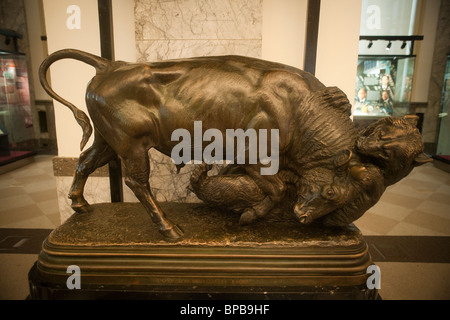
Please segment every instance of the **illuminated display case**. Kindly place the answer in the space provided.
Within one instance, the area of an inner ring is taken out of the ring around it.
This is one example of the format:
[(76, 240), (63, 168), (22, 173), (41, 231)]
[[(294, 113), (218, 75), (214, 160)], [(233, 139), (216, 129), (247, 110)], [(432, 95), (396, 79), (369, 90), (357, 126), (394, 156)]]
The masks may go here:
[(27, 66), (25, 56), (21, 54), (0, 54), (0, 121), (3, 135), (7, 135), (9, 150), (23, 150), (32, 148), (34, 137), (33, 123), (31, 112), (30, 93)]
[(449, 114), (450, 100), (450, 55), (447, 55), (446, 71), (445, 72), (442, 92), (441, 103), (441, 111), (439, 114), (440, 121), (439, 122), (438, 138), (437, 145), (436, 158), (450, 164), (450, 118)]
[(388, 116), (403, 116), (409, 112), (409, 108), (414, 70), (415, 60), (414, 56), (405, 57), (393, 56), (359, 56), (356, 80), (356, 85), (353, 116), (354, 114), (355, 119), (368, 118), (380, 118)]

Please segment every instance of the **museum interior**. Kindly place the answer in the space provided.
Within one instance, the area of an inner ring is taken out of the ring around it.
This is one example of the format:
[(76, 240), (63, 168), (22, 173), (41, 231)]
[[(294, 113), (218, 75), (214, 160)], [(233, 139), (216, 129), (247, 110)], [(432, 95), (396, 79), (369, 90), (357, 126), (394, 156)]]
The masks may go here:
[[(373, 263), (379, 267), (380, 277), (377, 300), (449, 300), (450, 296), (450, 110), (450, 1), (440, 0), (128, 0), (1, 0), (0, 6), (0, 300), (30, 300), (29, 272), (38, 259), (44, 240), (74, 214), (69, 195), (81, 150), (82, 130), (69, 109), (49, 95), (40, 83), (39, 68), (46, 57), (60, 49), (77, 49), (111, 60), (140, 63), (197, 57), (237, 55), (277, 62), (309, 72), (327, 87), (338, 87), (347, 97), (352, 107), (350, 118), (357, 130), (363, 131), (372, 124), (387, 117), (414, 115), (423, 142), (424, 152), (432, 161), (416, 167), (403, 179), (387, 188), (377, 203), (352, 223), (361, 231)], [(150, 153), (150, 190), (158, 202), (202, 203), (188, 185), (194, 164), (188, 164), (178, 172), (170, 158), (151, 148)], [(48, 80), (56, 93), (87, 114), (86, 88), (96, 71), (91, 65), (65, 58), (49, 68)], [(138, 199), (126, 184), (118, 158), (91, 173), (84, 188), (84, 197), (90, 204), (115, 202), (138, 203)], [(94, 143), (93, 134), (84, 150)]]

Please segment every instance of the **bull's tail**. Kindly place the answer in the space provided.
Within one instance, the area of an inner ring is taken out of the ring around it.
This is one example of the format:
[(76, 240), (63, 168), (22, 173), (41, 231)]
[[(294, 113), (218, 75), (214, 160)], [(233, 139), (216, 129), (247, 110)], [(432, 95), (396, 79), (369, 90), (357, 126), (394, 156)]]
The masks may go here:
[(65, 49), (53, 53), (46, 58), (42, 63), (39, 70), (39, 76), (41, 84), (46, 92), (54, 99), (68, 107), (72, 112), (78, 124), (82, 127), (83, 133), (82, 140), (80, 146), (82, 151), (92, 133), (92, 127), (89, 118), (85, 113), (69, 102), (61, 97), (53, 90), (48, 82), (47, 75), (47, 71), (54, 62), (64, 59), (74, 59), (88, 64), (94, 67), (97, 73), (101, 72), (107, 69), (111, 61), (79, 50), (71, 49)]

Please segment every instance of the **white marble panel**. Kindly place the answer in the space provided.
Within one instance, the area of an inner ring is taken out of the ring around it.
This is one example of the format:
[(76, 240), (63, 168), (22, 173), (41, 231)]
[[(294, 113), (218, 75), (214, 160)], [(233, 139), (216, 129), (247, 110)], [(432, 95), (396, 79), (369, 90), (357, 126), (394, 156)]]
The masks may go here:
[(136, 0), (135, 5), (135, 17), (137, 40), (162, 39), (261, 39), (262, 4), (262, 0), (186, 0), (182, 1), (178, 0), (167, 1), (151, 0)]
[(169, 1), (147, 0), (135, 0), (135, 14), (137, 61), (141, 62), (202, 56), (227, 55), (242, 55), (256, 57), (261, 57), (262, 40), (262, 0), (175, 0)]
[(196, 202), (200, 201), (193, 192), (189, 191), (189, 180), (193, 169), (193, 165), (187, 164), (184, 168), (183, 167), (177, 175), (176, 168), (171, 159), (155, 150), (151, 150), (149, 154), (150, 158), (150, 179), (149, 179), (152, 192), (158, 201)]
[[(143, 62), (194, 57), (199, 56), (238, 55), (257, 57), (261, 57), (262, 39), (262, 0), (171, 0), (167, 1), (157, 0), (135, 0), (135, 8), (136, 56), (138, 62)], [(169, 158), (153, 150), (150, 153), (150, 164), (151, 168), (150, 183), (154, 195), (158, 201), (197, 202), (201, 201), (189, 190), (189, 180), (193, 166), (188, 164), (176, 175), (176, 168)], [(135, 200), (134, 195), (124, 186), (124, 201)]]
[[(109, 177), (89, 177), (85, 187), (84, 196), (87, 202), (91, 204), (96, 203), (111, 202), (110, 194)], [(71, 201), (68, 196), (73, 179), (72, 177), (62, 176), (57, 176), (56, 179), (57, 194), (61, 220), (61, 224), (74, 213), (73, 209), (71, 207)]]

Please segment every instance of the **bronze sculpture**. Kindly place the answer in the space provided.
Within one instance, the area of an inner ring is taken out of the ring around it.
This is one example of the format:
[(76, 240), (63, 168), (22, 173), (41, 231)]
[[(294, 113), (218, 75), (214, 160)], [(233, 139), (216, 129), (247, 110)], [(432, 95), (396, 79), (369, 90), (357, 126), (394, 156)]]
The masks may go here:
[[(355, 154), (350, 154), (348, 164), (348, 175), (343, 174), (336, 170), (334, 174), (329, 172), (322, 175), (330, 179), (321, 183), (322, 189), (311, 193), (307, 188), (312, 188), (318, 182), (310, 180), (321, 174), (301, 177), (292, 171), (281, 171), (279, 174), (282, 181), (295, 187), (299, 197), (310, 197), (309, 206), (315, 199), (318, 206), (322, 206), (326, 208), (327, 204), (335, 208), (324, 215), (320, 215), (317, 210), (310, 211), (310, 215), (299, 217), (300, 222), (307, 224), (317, 219), (322, 223), (329, 226), (345, 226), (358, 219), (371, 207), (376, 204), (387, 187), (397, 182), (407, 175), (414, 167), (432, 161), (422, 153), (421, 135), (416, 127), (417, 116), (407, 116), (399, 119), (388, 117), (373, 124), (361, 133), (355, 145)], [(250, 206), (243, 208), (237, 206), (243, 199), (248, 205), (257, 202), (263, 197), (260, 189), (249, 181), (249, 177), (237, 172), (221, 172), (215, 176), (208, 177), (206, 174), (208, 167), (204, 165), (198, 167), (194, 172), (191, 178), (191, 184), (194, 191), (203, 201), (227, 208), (232, 210), (239, 209), (244, 212), (240, 222), (249, 213), (244, 210), (251, 210)], [(234, 192), (227, 192), (225, 197), (218, 197), (230, 188), (230, 183)], [(245, 192), (245, 198), (240, 195)], [(307, 200), (304, 205), (308, 206)], [(320, 171), (320, 167), (315, 170)]]
[[(387, 186), (403, 178), (416, 166), (431, 161), (423, 153), (423, 144), (412, 115), (400, 119), (384, 118), (359, 135), (350, 119), (351, 106), (344, 93), (336, 87), (326, 87), (311, 74), (289, 66), (257, 59), (236, 56), (206, 57), (139, 64), (108, 60), (77, 50), (67, 49), (53, 53), (40, 66), (40, 80), (48, 94), (71, 109), (76, 119), (83, 129), (82, 150), (94, 130), (95, 138), (92, 146), (81, 154), (69, 196), (72, 200), (72, 208), (80, 213), (89, 211), (89, 205), (83, 197), (83, 188), (89, 175), (97, 168), (107, 163), (118, 154), (126, 170), (126, 183), (133, 191), (166, 238), (176, 239), (182, 236), (182, 230), (167, 218), (152, 195), (149, 183), (149, 167), (148, 150), (153, 147), (169, 157), (177, 144), (172, 138), (175, 131), (181, 129), (191, 135), (195, 135), (195, 122), (200, 120), (204, 129), (214, 129), (222, 134), (222, 141), (227, 135), (227, 130), (277, 130), (277, 170), (271, 174), (262, 173), (268, 166), (267, 162), (249, 161), (251, 146), (245, 142), (245, 163), (234, 164), (217, 176), (206, 178), (208, 167), (202, 164), (191, 178), (192, 189), (204, 201), (242, 212), (240, 223), (247, 224), (266, 215), (285, 198), (289, 185), (297, 192), (293, 210), (299, 221), (306, 224), (316, 220), (329, 225), (346, 225), (355, 220), (378, 201)], [(95, 67), (97, 73), (87, 87), (86, 104), (94, 127), (93, 131), (88, 116), (55, 93), (48, 83), (46, 73), (52, 63), (67, 58), (79, 60)], [(202, 161), (201, 155), (193, 149), (188, 158)], [(223, 156), (227, 151), (215, 149), (215, 157), (220, 151)], [(274, 135), (265, 144), (272, 146)], [(185, 164), (176, 162), (178, 170)], [(202, 140), (202, 149), (208, 145)], [(265, 145), (260, 143), (259, 150)]]

